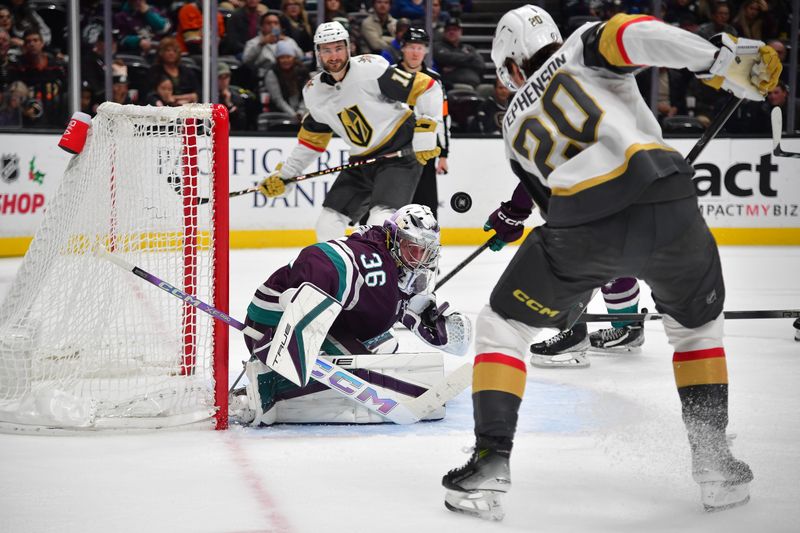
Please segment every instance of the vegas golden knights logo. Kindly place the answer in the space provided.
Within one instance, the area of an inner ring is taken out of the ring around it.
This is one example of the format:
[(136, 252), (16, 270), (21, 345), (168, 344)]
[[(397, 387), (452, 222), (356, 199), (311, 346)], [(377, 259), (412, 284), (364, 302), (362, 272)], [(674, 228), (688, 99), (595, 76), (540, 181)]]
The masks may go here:
[(349, 139), (354, 144), (361, 147), (367, 147), (371, 140), (373, 133), (373, 129), (364, 116), (356, 104), (351, 107), (346, 108), (338, 114), (338, 116), (345, 129)]

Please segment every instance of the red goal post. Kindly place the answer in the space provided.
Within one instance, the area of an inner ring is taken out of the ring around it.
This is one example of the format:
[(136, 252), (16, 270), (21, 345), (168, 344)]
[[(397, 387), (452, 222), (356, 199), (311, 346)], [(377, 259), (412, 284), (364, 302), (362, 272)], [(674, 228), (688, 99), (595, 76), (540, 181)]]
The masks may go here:
[[(223, 429), (227, 428), (228, 329), (209, 317), (198, 316), (194, 308), (118, 270), (92, 253), (99, 245), (154, 272), (175, 285), (227, 312), (228, 308), (228, 147), (229, 125), (225, 106), (200, 104), (171, 108), (103, 103), (94, 117), (85, 149), (71, 160), (57, 192), (47, 203), (46, 215), (0, 308), (0, 429), (46, 431), (175, 427), (196, 424)], [(199, 198), (212, 198), (206, 205)]]

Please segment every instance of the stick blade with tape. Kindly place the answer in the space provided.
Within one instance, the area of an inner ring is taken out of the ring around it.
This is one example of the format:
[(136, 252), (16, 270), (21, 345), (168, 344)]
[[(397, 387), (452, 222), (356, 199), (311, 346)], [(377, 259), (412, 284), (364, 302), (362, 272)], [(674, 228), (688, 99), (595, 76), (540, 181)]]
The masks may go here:
[(265, 363), (276, 372), (298, 386), (306, 386), (310, 380), (313, 368), (323, 342), (329, 330), (342, 308), (338, 301), (311, 283), (303, 283), (294, 294), (278, 325)]
[(800, 153), (796, 152), (790, 152), (784, 151), (780, 144), (782, 135), (783, 125), (782, 115), (780, 107), (772, 107), (771, 116), (772, 137), (773, 143), (773, 155), (777, 157), (794, 158), (800, 158)]

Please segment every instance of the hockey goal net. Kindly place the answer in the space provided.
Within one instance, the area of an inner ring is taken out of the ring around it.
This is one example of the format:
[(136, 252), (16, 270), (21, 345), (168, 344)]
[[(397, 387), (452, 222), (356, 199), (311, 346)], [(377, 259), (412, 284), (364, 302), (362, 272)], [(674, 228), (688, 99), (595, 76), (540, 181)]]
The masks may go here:
[(106, 103), (100, 106), (84, 150), (70, 161), (56, 195), (48, 203), (45, 217), (0, 308), (0, 427), (5, 430), (48, 429), (155, 428), (199, 423), (223, 429), (227, 426), (227, 327), (179, 300), (94, 254), (99, 246), (222, 310), (227, 311), (228, 262), (228, 127), (226, 110), (221, 106), (195, 105), (172, 108), (129, 106)]

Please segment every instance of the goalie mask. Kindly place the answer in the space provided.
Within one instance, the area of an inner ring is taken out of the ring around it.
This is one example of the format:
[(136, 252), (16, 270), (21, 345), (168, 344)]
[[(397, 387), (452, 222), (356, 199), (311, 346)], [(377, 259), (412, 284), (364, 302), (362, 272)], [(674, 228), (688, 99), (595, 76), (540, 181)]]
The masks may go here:
[(513, 91), (519, 89), (511, 79), (511, 75), (506, 65), (506, 59), (511, 59), (521, 70), (526, 78), (534, 72), (524, 72), (522, 65), (525, 60), (532, 57), (540, 50), (550, 44), (563, 42), (560, 32), (552, 18), (545, 10), (531, 5), (526, 5), (508, 12), (499, 21), (492, 45), (491, 56), (492, 60), (496, 66), (497, 75), (504, 85)]
[(313, 38), (315, 54), (318, 65), (323, 71), (327, 72), (323, 63), (320, 57), (319, 49), (321, 44), (333, 43), (343, 40), (346, 48), (347, 58), (343, 67), (346, 67), (350, 57), (350, 44), (349, 33), (341, 23), (334, 21), (320, 24), (317, 28)]
[(400, 269), (399, 284), (400, 290), (407, 294), (418, 294), (432, 291), (439, 258), (440, 242), (440, 231), (439, 226), (429, 207), (416, 204), (409, 204), (401, 208), (385, 221), (383, 226), (387, 233), (387, 242), (391, 254)]

